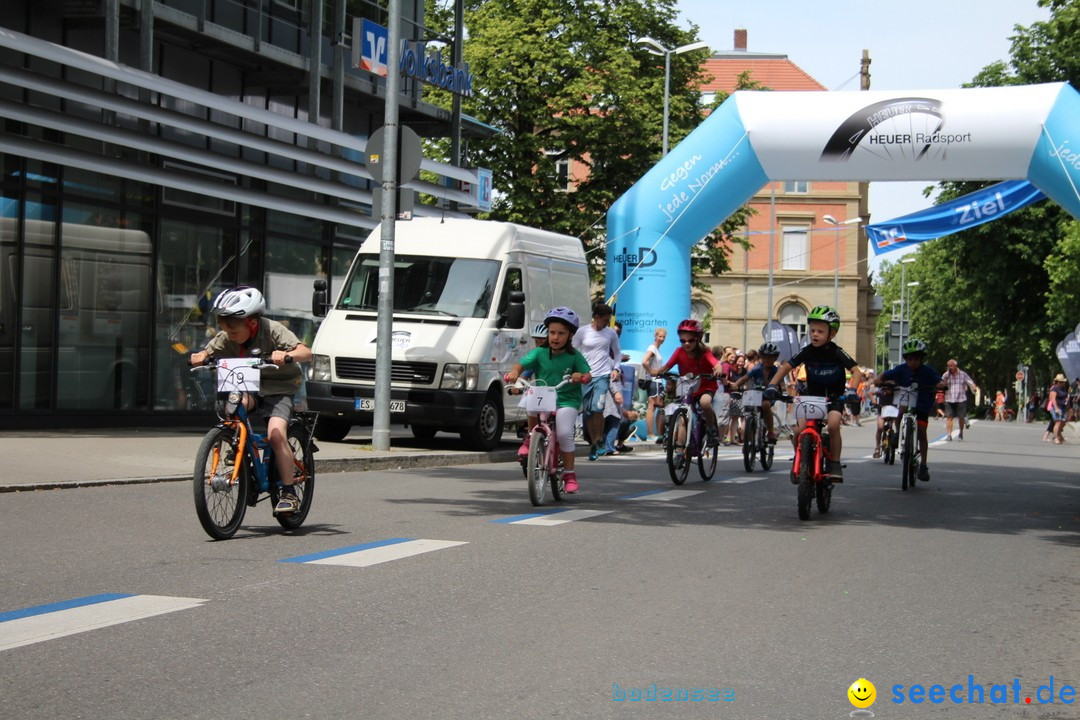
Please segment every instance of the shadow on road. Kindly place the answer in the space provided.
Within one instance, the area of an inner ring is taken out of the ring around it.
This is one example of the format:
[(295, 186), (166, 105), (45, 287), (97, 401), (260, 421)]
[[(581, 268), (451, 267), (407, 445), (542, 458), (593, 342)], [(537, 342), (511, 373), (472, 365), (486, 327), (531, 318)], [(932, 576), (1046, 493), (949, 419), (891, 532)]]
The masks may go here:
[(902, 492), (899, 466), (886, 467), (880, 461), (852, 462), (845, 473), (846, 483), (835, 487), (831, 510), (823, 515), (814, 508), (809, 521), (797, 520), (795, 487), (788, 481), (787, 460), (778, 458), (772, 472), (748, 474), (730, 460), (722, 461), (712, 482), (701, 482), (695, 466), (682, 490), (702, 492), (673, 502), (630, 501), (624, 496), (655, 490), (673, 490), (664, 465), (656, 458), (610, 460), (587, 464), (578, 470), (583, 492), (560, 503), (550, 502), (543, 508), (534, 508), (529, 501), (524, 479), (517, 464), (470, 466), (465, 474), (462, 468), (435, 468), (424, 471), (433, 480), (465, 480), (476, 488), (465, 498), (433, 497), (389, 500), (394, 503), (426, 506), (452, 516), (496, 519), (553, 509), (588, 509), (614, 511), (588, 521), (666, 527), (696, 525), (806, 533), (838, 525), (876, 525), (1004, 535), (1035, 533), (1054, 543), (1080, 547), (1080, 481), (1073, 471), (996, 468), (991, 475), (987, 466), (959, 462), (961, 455), (934, 466), (932, 481)]

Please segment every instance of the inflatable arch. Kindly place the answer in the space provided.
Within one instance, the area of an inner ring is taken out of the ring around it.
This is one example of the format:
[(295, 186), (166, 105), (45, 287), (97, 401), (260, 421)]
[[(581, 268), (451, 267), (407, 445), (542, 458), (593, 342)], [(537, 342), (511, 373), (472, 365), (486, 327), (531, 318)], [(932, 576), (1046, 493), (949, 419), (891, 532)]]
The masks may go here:
[(622, 345), (637, 358), (651, 342), (654, 327), (675, 328), (680, 319), (690, 316), (690, 249), (768, 182), (794, 180), (888, 181), (987, 180), (1027, 179), (1077, 218), (1080, 213), (1080, 96), (1067, 82), (1031, 86), (904, 92), (736, 92), (617, 201), (607, 213), (606, 296), (617, 295), (617, 317), (623, 324)]

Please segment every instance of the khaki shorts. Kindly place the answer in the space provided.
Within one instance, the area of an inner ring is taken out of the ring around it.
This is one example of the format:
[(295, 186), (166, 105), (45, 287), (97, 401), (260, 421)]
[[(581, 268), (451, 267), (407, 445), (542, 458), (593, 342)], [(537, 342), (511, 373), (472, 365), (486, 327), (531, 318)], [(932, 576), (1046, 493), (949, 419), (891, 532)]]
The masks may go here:
[(281, 418), (287, 421), (291, 419), (294, 405), (293, 397), (290, 395), (267, 395), (258, 397), (257, 412), (261, 415), (268, 417), (276, 417)]

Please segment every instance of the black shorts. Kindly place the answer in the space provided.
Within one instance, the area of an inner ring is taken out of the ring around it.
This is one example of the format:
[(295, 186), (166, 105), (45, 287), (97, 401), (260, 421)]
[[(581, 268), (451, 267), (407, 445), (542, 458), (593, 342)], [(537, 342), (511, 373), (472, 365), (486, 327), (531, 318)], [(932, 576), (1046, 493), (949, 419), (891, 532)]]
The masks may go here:
[(967, 404), (965, 400), (961, 402), (945, 402), (945, 414), (947, 418), (965, 418), (967, 414)]

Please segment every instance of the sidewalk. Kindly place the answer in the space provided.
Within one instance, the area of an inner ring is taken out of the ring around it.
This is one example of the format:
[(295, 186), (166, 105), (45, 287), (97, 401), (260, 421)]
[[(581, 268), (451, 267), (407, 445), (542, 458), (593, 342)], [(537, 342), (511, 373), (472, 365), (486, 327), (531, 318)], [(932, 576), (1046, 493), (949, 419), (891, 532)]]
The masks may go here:
[[(149, 429), (101, 429), (78, 431), (8, 431), (0, 434), (0, 457), (4, 458), (5, 472), (0, 481), (0, 492), (95, 486), (113, 484), (191, 481), (196, 453), (207, 428)], [(439, 433), (433, 440), (422, 443), (414, 439), (409, 430), (394, 425), (391, 429), (391, 450), (375, 451), (371, 446), (371, 428), (357, 428), (341, 443), (315, 441), (320, 451), (315, 454), (316, 474), (502, 462), (514, 461), (520, 440), (510, 433), (506, 434), (500, 447), (488, 453), (464, 449), (457, 434)]]

